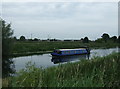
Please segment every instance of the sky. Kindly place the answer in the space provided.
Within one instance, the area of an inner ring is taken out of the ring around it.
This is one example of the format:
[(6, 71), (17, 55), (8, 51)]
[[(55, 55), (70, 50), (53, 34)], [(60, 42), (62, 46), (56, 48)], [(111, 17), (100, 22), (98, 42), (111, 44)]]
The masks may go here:
[(111, 36), (118, 35), (118, 3), (116, 2), (3, 2), (2, 5), (2, 18), (7, 21), (5, 22), (11, 23), (12, 28), (14, 31), (14, 36), (16, 36), (18, 38), (23, 35), (28, 39), (29, 38), (31, 38), (31, 34), (32, 34), (32, 38), (46, 39), (49, 38), (66, 39), (79, 39), (83, 38), (87, 36), (89, 39), (94, 40), (101, 37), (103, 33), (107, 33)]

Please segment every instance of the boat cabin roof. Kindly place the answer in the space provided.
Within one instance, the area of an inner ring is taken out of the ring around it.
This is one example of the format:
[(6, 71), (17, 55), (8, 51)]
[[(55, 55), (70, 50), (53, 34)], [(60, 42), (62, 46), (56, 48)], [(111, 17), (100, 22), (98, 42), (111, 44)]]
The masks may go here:
[(80, 48), (78, 49), (58, 49), (55, 51), (72, 51), (83, 50), (87, 50), (84, 48)]

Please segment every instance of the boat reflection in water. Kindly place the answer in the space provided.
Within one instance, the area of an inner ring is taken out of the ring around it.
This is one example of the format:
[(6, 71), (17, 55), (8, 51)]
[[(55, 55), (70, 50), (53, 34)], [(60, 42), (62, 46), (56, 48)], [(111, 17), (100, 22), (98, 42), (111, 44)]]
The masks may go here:
[(83, 55), (79, 55), (65, 56), (60, 56), (62, 57), (56, 56), (52, 56), (52, 59), (51, 60), (54, 64), (67, 62), (74, 61), (72, 62), (77, 61), (78, 61), (82, 59), (89, 59), (89, 54), (85, 54)]

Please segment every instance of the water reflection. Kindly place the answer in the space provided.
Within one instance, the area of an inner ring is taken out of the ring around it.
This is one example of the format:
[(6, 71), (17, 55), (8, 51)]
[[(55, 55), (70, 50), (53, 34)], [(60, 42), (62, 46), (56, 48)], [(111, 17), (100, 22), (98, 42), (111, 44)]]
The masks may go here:
[(60, 57), (52, 56), (51, 62), (55, 63), (54, 64), (68, 62), (75, 61), (79, 60), (78, 61), (81, 59), (89, 59), (89, 55), (87, 54), (85, 55), (80, 55), (66, 56)]
[(13, 75), (15, 72), (15, 68), (14, 61), (12, 59), (7, 57), (3, 57), (2, 62), (2, 76), (3, 78)]
[(47, 67), (56, 66), (60, 64), (58, 63), (64, 63), (62, 64), (69, 62), (76, 62), (83, 58), (89, 60), (87, 59), (91, 59), (97, 56), (104, 57), (102, 56), (106, 56), (112, 53), (113, 52), (118, 52), (118, 48), (111, 48), (109, 49), (93, 49), (90, 51), (90, 55), (81, 55), (71, 56), (65, 57), (55, 58), (50, 55), (51, 54), (36, 55), (29, 56), (19, 57), (13, 58), (12, 61), (14, 62), (15, 66), (15, 70), (18, 71), (25, 68), (26, 62), (27, 64), (30, 60), (32, 63), (35, 63), (36, 67), (49, 68)]

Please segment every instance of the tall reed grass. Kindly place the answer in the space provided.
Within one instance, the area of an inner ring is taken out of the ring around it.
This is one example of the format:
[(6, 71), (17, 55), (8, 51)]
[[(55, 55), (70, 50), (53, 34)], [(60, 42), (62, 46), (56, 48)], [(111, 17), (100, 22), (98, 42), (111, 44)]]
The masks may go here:
[(74, 63), (60, 64), (59, 66), (47, 68), (48, 69), (36, 68), (34, 64), (28, 63), (26, 66), (26, 68), (16, 73), (17, 76), (11, 77), (8, 84), (9, 87), (119, 87), (120, 83), (120, 61), (119, 56), (120, 58), (120, 53), (114, 53), (110, 55), (105, 57), (96, 57), (90, 60), (83, 59), (78, 62)]

